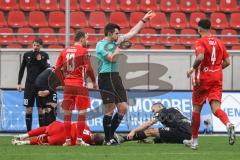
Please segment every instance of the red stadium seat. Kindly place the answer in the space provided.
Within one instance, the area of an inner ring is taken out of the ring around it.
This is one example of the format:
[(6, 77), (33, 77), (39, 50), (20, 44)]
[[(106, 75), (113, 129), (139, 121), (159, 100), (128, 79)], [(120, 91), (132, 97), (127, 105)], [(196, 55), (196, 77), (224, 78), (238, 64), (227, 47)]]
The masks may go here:
[(157, 3), (157, 0), (140, 0), (139, 8), (141, 11), (145, 11), (146, 12), (150, 10), (154, 10), (155, 11), (159, 10), (159, 7)]
[(110, 23), (114, 23), (119, 25), (121, 28), (125, 28), (129, 27), (129, 23), (127, 18), (124, 12), (111, 12), (109, 20)]
[(94, 28), (105, 28), (103, 27), (107, 24), (107, 20), (104, 12), (98, 11), (94, 12), (92, 12), (90, 13), (89, 22), (89, 26), (93, 27)]
[(195, 28), (197, 28), (198, 24), (198, 22), (202, 19), (206, 19), (206, 14), (205, 14), (201, 12), (193, 12), (195, 13), (191, 13), (190, 18), (190, 27)]
[(200, 3), (200, 10), (204, 12), (214, 12), (218, 11), (218, 8), (216, 0), (201, 0)]
[(11, 43), (13, 44), (9, 44), (8, 43), (7, 48), (22, 48), (22, 45), (21, 45), (17, 43)]
[(125, 12), (131, 12), (138, 11), (139, 10), (139, 6), (138, 5), (137, 0), (121, 0), (120, 3), (120, 9)]
[(172, 13), (170, 17), (170, 26), (177, 29), (182, 29), (188, 26), (186, 16), (184, 13), (178, 12), (174, 12), (176, 13)]
[(28, 25), (26, 21), (26, 19), (24, 13), (21, 11), (10, 11), (8, 17), (8, 25), (12, 27), (24, 27)]
[[(75, 11), (80, 10), (80, 6), (79, 5), (78, 0), (70, 0), (70, 9), (71, 11)], [(65, 6), (66, 3), (66, 0), (60, 0), (60, 9), (65, 11), (66, 7), (65, 8), (66, 4)]]
[(224, 13), (212, 13), (210, 18), (211, 22), (212, 28), (219, 29), (221, 29), (228, 28), (228, 24), (226, 16)]
[[(88, 38), (88, 43), (91, 45), (95, 45), (100, 38), (100, 36), (93, 35), (89, 35)], [(91, 28), (84, 28), (81, 30), (89, 34), (96, 34), (95, 29)]]
[(6, 19), (5, 21), (4, 13), (0, 11), (0, 27), (4, 27), (7, 26)]
[(20, 0), (19, 5), (21, 10), (26, 11), (34, 11), (39, 9), (39, 8), (38, 4), (36, 0)]
[(33, 40), (34, 42), (35, 36), (31, 35), (27, 35), (27, 33), (34, 33), (33, 29), (31, 28), (19, 28), (18, 31), (19, 34), (24, 34), (22, 35), (18, 35), (17, 38), (18, 43), (23, 45), (27, 45), (32, 44)]
[(136, 44), (136, 45), (133, 44), (130, 49), (145, 49), (145, 46), (140, 44)]
[(212, 29), (211, 28), (210, 32), (213, 36), (217, 36), (217, 34), (216, 30)]
[(99, 7), (97, 1), (98, 0), (81, 0), (80, 2), (80, 6), (81, 10), (86, 11), (95, 11), (99, 9)]
[(54, 11), (59, 10), (58, 1), (59, 0), (40, 0), (39, 5), (40, 3), (40, 9), (44, 11)]
[[(221, 38), (225, 45), (228, 45), (239, 44), (239, 39), (236, 37), (223, 37)], [(224, 30), (222, 30), (221, 33), (221, 35), (225, 36), (223, 35), (233, 36), (231, 35), (235, 36), (238, 35), (236, 30), (228, 29)]]
[(141, 34), (145, 34), (145, 36), (140, 36), (140, 43), (146, 46), (149, 46), (154, 45), (158, 43), (158, 37), (156, 36), (152, 36), (149, 34), (157, 34), (155, 29), (151, 29), (149, 28), (147, 29), (142, 29), (140, 33)]
[(198, 11), (198, 5), (196, 0), (181, 0), (180, 3), (180, 7), (181, 11), (186, 12), (193, 12)]
[(231, 28), (238, 29), (240, 29), (240, 13), (232, 13), (230, 19), (230, 24)]
[(161, 44), (164, 44), (166, 46), (170, 46), (174, 45), (178, 42), (178, 38), (174, 35), (176, 35), (176, 31), (173, 29), (162, 29), (160, 33), (163, 34), (159, 37), (161, 38), (159, 39)]
[(58, 11), (52, 11), (54, 12), (50, 12), (49, 17), (49, 26), (55, 28), (65, 27), (65, 16), (64, 12)]
[[(64, 35), (60, 35), (56, 37), (58, 37), (58, 43), (61, 44), (65, 44), (66, 36)], [(73, 44), (74, 42), (74, 37), (73, 33), (74, 35), (74, 31), (71, 27), (70, 31), (70, 35), (71, 33), (70, 38), (70, 44)], [(60, 28), (58, 33), (63, 34), (67, 33), (66, 32), (66, 28)]]
[(103, 11), (107, 12), (111, 12), (119, 10), (119, 5), (117, 1), (118, 0), (101, 0), (100, 3), (100, 9)]
[(86, 27), (88, 26), (88, 22), (84, 13), (85, 12), (77, 11), (75, 12), (71, 12), (70, 17), (70, 26), (74, 28), (77, 28), (82, 27), (80, 28)]
[(162, 45), (157, 44), (157, 45), (150, 46), (152, 47), (149, 49), (165, 49), (165, 47), (166, 46)]
[(161, 12), (156, 12), (156, 16), (152, 19), (151, 18), (150, 25), (150, 26), (156, 29), (165, 28), (169, 27), (169, 25), (165, 14)]
[(175, 45), (170, 47), (172, 48), (170, 49), (179, 50), (185, 50), (186, 49), (184, 45)]
[[(131, 38), (130, 41), (134, 44), (138, 44), (139, 42), (139, 36), (135, 36)], [(129, 32), (130, 30), (130, 28), (124, 28), (120, 30), (121, 35), (122, 34), (125, 34)]]
[(234, 47), (233, 45), (231, 49), (234, 50), (240, 50), (240, 45), (234, 45)]
[(51, 28), (40, 28), (38, 32), (40, 34), (42, 34), (40, 37), (43, 41), (44, 44), (57, 44), (57, 41), (55, 35), (51, 35), (49, 34), (54, 34), (54, 30)]
[(64, 48), (63, 45), (49, 45), (48, 48), (51, 49), (60, 49)]
[(46, 19), (45, 13), (41, 11), (32, 11), (31, 13), (30, 11), (29, 18), (29, 26), (34, 27), (32, 28), (47, 27), (48, 25), (48, 23)]
[(235, 0), (220, 0), (220, 4), (219, 7), (220, 5), (220, 10), (224, 12), (235, 12), (240, 11), (238, 5), (237, 6), (237, 1)]
[[(9, 44), (17, 42), (16, 41), (16, 40), (15, 36), (11, 35), (8, 35), (4, 34), (5, 35), (0, 35), (0, 44), (6, 45)], [(6, 33), (12, 34), (13, 32), (12, 28), (0, 28), (0, 32), (1, 34)]]
[(179, 10), (178, 5), (176, 1), (177, 0), (161, 0), (160, 3), (160, 7), (161, 11), (166, 12), (175, 12)]
[(16, 0), (0, 0), (0, 10), (8, 11), (13, 10), (18, 10), (19, 8), (18, 4)]
[[(143, 12), (132, 12), (130, 15), (130, 22), (129, 20), (130, 27), (133, 27), (134, 26), (144, 17), (145, 13)], [(149, 27), (149, 22), (146, 22), (145, 25), (145, 27)], [(156, 15), (155, 17), (157, 17)]]
[(197, 30), (191, 29), (184, 29), (182, 30), (180, 35), (181, 35), (179, 40), (181, 44), (189, 46), (190, 45), (194, 44), (194, 43), (199, 37), (196, 31)]

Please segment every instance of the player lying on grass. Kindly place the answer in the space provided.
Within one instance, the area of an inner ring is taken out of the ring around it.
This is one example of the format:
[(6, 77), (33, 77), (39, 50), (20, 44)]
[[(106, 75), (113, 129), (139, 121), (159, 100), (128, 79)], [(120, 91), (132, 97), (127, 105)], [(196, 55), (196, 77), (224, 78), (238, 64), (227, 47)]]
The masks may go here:
[[(178, 109), (174, 108), (166, 108), (163, 104), (159, 103), (157, 103), (152, 106), (153, 119), (143, 124), (137, 128), (132, 130), (127, 136), (123, 137), (124, 141), (137, 140), (142, 140), (148, 137), (155, 137), (155, 142), (160, 143), (183, 143), (183, 140), (187, 139), (191, 139), (191, 123)], [(158, 121), (162, 123), (165, 127), (161, 128), (149, 128), (154, 124), (158, 122)]]
[[(15, 135), (13, 141), (12, 139), (12, 144), (17, 145), (62, 145), (65, 143), (66, 139), (66, 135), (65, 130), (64, 123), (58, 121), (54, 121), (54, 122), (47, 126), (41, 127), (28, 132), (25, 134), (21, 134), (16, 136)], [(92, 134), (89, 128), (86, 123), (82, 138), (85, 142), (92, 145), (102, 145), (104, 140), (104, 137), (99, 134)], [(80, 145), (80, 144), (77, 140), (77, 131), (78, 133), (77, 127), (77, 123), (72, 123), (71, 126), (71, 145)]]

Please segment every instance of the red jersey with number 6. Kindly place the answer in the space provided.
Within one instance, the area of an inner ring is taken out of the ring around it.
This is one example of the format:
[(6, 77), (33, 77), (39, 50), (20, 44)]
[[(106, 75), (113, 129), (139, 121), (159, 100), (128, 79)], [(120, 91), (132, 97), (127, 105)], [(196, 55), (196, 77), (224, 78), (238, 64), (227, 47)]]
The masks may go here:
[(229, 56), (224, 45), (222, 41), (214, 37), (210, 36), (206, 36), (196, 41), (195, 48), (195, 50), (196, 56), (201, 53), (205, 54), (204, 55), (204, 59), (198, 69), (196, 69), (195, 74), (193, 80), (193, 84), (196, 80), (200, 80), (200, 84), (203, 85), (209, 85), (217, 83), (221, 85), (222, 85), (222, 61)]
[[(69, 82), (70, 83), (80, 84), (79, 83), (83, 86), (85, 86), (86, 72), (88, 68), (88, 65), (90, 65), (88, 53), (86, 48), (81, 47), (83, 46), (77, 45), (73, 45), (75, 46), (68, 47), (62, 51), (59, 57), (58, 58), (56, 65), (56, 70), (61, 72), (62, 79), (63, 79), (65, 84)], [(60, 75), (58, 74), (57, 74), (58, 76)]]

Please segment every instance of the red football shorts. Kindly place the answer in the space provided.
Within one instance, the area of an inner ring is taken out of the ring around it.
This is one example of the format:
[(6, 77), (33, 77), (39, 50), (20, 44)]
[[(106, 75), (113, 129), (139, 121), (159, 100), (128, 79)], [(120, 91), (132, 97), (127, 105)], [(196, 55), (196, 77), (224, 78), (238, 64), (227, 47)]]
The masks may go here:
[(60, 145), (64, 144), (66, 140), (66, 136), (64, 124), (60, 122), (56, 121), (55, 121), (52, 123), (48, 126), (47, 125), (46, 133), (48, 136), (48, 144), (51, 145)]
[(212, 100), (216, 100), (220, 102), (221, 102), (222, 96), (222, 85), (218, 84), (220, 85), (212, 85), (198, 86), (194, 86), (192, 94), (192, 100), (193, 104), (198, 105), (202, 105), (206, 102), (207, 98), (210, 103)]

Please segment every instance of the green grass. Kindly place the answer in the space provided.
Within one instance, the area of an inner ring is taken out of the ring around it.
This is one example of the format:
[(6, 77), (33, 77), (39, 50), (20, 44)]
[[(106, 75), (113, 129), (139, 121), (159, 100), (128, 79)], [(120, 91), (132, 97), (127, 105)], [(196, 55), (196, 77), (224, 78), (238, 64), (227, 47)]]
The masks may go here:
[(141, 144), (134, 142), (130, 142), (117, 146), (102, 146), (80, 147), (74, 146), (76, 147), (49, 146), (15, 146), (11, 145), (11, 137), (0, 137), (0, 160), (64, 160), (68, 159), (70, 160), (74, 160), (78, 159), (83, 160), (135, 160), (171, 160), (175, 159), (182, 160), (222, 160), (220, 159), (229, 160), (238, 160), (240, 156), (240, 144), (236, 143), (234, 146), (230, 146), (227, 141), (227, 137), (207, 137), (203, 136), (205, 137), (200, 137), (199, 143), (200, 143), (199, 149), (196, 151), (191, 150), (180, 144)]

